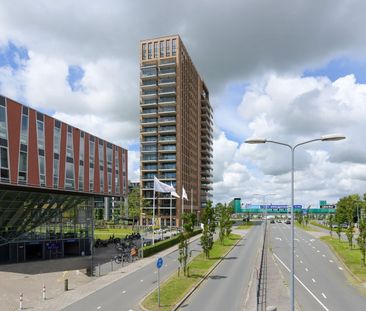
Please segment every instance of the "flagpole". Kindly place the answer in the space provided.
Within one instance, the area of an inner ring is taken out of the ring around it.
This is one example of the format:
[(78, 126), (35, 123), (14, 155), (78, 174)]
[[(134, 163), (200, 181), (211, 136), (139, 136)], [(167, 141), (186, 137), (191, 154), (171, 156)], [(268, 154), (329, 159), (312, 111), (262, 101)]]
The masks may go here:
[(170, 232), (172, 232), (172, 193), (170, 196)]

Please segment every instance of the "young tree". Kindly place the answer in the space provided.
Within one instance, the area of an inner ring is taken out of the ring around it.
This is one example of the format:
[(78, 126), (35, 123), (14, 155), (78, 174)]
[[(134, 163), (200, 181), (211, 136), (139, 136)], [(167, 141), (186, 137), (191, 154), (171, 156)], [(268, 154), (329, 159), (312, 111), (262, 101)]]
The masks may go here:
[(225, 235), (229, 237), (232, 231), (233, 221), (231, 221), (231, 215), (233, 214), (234, 210), (232, 206), (228, 205), (225, 204), (225, 221), (226, 219), (225, 228)]
[(231, 214), (231, 210), (226, 204), (224, 205), (220, 203), (218, 203), (215, 208), (216, 212), (216, 217), (218, 221), (219, 233), (219, 240), (222, 245), (223, 245), (225, 236), (228, 236), (231, 232), (232, 224), (230, 218)]
[(296, 214), (297, 222), (301, 225), (303, 221), (303, 216), (302, 212), (297, 211)]
[(202, 235), (200, 240), (201, 242), (202, 248), (205, 254), (206, 258), (209, 258), (209, 253), (213, 246), (213, 237), (215, 230), (216, 225), (215, 222), (215, 215), (214, 211), (212, 207), (212, 202), (208, 201), (201, 218), (203, 225), (203, 230)]
[(364, 217), (362, 217), (359, 222), (359, 235), (357, 239), (357, 242), (360, 248), (361, 253), (362, 255), (362, 259), (361, 259), (364, 266), (366, 265), (366, 221)]
[(334, 216), (335, 215), (330, 215), (329, 218), (329, 227), (330, 235), (332, 236), (333, 231), (333, 227), (334, 221), (333, 222)]
[(129, 193), (128, 198), (128, 216), (132, 218), (133, 222), (132, 225), (132, 229), (134, 229), (134, 225), (139, 221), (141, 215), (142, 209), (146, 208), (149, 205), (147, 200), (143, 199), (141, 199), (140, 194), (140, 189), (138, 188), (133, 188), (131, 192)]
[(178, 259), (183, 270), (184, 275), (186, 275), (187, 269), (187, 263), (189, 250), (188, 249), (189, 240), (190, 236), (192, 236), (194, 229), (194, 225), (196, 221), (196, 215), (192, 213), (186, 213), (184, 214), (183, 215), (183, 223), (184, 221), (183, 227), (183, 231), (180, 235), (179, 251), (179, 255)]

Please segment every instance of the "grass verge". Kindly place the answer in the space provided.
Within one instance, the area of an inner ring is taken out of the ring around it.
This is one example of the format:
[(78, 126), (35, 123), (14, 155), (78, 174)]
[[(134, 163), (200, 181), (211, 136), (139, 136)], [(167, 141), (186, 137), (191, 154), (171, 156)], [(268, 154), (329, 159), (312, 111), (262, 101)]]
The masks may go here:
[(94, 234), (94, 238), (97, 239), (107, 239), (112, 235), (114, 234), (115, 237), (125, 237), (125, 235), (130, 234), (133, 232), (131, 228), (109, 228), (103, 229), (97, 228), (99, 229), (95, 229)]
[(215, 241), (214, 245), (210, 253), (210, 258), (207, 260), (202, 252), (192, 260), (188, 266), (190, 275), (189, 277), (181, 275), (179, 278), (176, 272), (166, 281), (160, 286), (160, 308), (158, 307), (157, 300), (157, 290), (155, 290), (143, 300), (142, 305), (147, 309), (153, 311), (167, 311), (172, 309), (184, 296), (188, 291), (202, 279), (212, 266), (220, 260), (232, 247), (241, 237), (239, 235), (231, 234), (230, 237), (226, 237), (222, 246), (219, 241)]
[(366, 267), (362, 265), (361, 258), (361, 253), (358, 247), (354, 248), (350, 251), (348, 242), (344, 241), (339, 241), (338, 238), (333, 238), (329, 236), (325, 236), (320, 238), (326, 242), (341, 259), (351, 272), (363, 282), (366, 282)]
[(316, 231), (314, 232), (320, 231), (315, 228), (307, 226), (303, 224), (299, 224), (298, 222), (295, 222), (295, 225), (296, 227), (306, 231), (314, 231), (312, 232)]
[(253, 223), (249, 222), (244, 224), (232, 227), (235, 229), (244, 230), (250, 229), (253, 225)]

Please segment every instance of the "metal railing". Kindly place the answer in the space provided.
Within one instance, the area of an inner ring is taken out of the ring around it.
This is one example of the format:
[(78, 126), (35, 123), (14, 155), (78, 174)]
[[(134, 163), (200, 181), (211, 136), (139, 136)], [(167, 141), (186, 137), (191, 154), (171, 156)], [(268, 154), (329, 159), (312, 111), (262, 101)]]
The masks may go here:
[(257, 274), (257, 290), (256, 294), (257, 302), (257, 306), (256, 310), (259, 311), (266, 311), (267, 277), (267, 224), (267, 220), (266, 218), (265, 223), (264, 233), (260, 264), (259, 270)]

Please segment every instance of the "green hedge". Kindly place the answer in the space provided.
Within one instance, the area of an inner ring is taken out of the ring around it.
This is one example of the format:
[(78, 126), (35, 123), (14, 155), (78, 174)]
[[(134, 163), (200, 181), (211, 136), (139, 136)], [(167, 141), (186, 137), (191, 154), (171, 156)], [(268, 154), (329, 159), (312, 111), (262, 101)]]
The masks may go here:
[[(150, 245), (143, 248), (143, 253), (144, 257), (148, 257), (153, 255), (170, 247), (175, 245), (179, 243), (179, 235), (178, 235), (174, 237), (163, 241), (158, 242), (153, 245)], [(191, 236), (191, 237), (196, 235), (202, 233), (202, 229), (198, 229), (200, 230), (195, 230)]]

